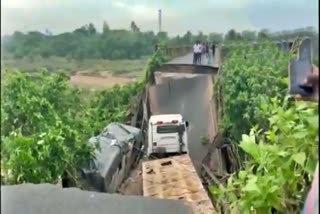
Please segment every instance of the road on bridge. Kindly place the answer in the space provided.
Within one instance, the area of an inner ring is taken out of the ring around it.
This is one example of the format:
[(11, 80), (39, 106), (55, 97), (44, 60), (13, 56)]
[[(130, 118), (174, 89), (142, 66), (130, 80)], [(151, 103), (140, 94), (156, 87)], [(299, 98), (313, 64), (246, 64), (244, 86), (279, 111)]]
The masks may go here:
[[(212, 52), (210, 49), (210, 52), (209, 57), (206, 57), (204, 53), (204, 55), (202, 55), (202, 61), (201, 65), (205, 65), (209, 66), (218, 67), (219, 65), (219, 53), (218, 55), (216, 51), (216, 53), (213, 57)], [(193, 64), (193, 54), (192, 52), (183, 56), (175, 58), (172, 60), (167, 63), (169, 64)]]

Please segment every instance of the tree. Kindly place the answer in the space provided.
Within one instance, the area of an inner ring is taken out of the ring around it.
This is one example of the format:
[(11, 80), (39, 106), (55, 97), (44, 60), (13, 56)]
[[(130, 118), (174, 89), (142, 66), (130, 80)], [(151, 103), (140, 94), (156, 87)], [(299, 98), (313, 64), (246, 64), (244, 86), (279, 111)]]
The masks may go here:
[(22, 38), (25, 34), (19, 31), (15, 31), (12, 36), (14, 38)]
[[(160, 43), (175, 46), (181, 46), (193, 44), (198, 39), (202, 41), (210, 41), (218, 44), (223, 42), (223, 34), (217, 33), (211, 33), (207, 36), (202, 32), (193, 35), (189, 30), (184, 35), (176, 36), (170, 39), (166, 31), (155, 34), (153, 31), (145, 32), (141, 32), (134, 21), (131, 22), (131, 30), (117, 29), (119, 30), (111, 30), (105, 20), (102, 27), (102, 33), (98, 32), (92, 23), (82, 26), (72, 32), (53, 35), (43, 34), (37, 31), (24, 33), (16, 32), (12, 36), (2, 37), (1, 44), (3, 52), (3, 56), (9, 58), (13, 56), (18, 58), (22, 58), (30, 56), (36, 56), (49, 57), (53, 56), (64, 57), (70, 56), (74, 59), (136, 59), (153, 53), (155, 45)], [(285, 31), (274, 34), (270, 34), (267, 30), (262, 30), (259, 35), (259, 38), (265, 38), (266, 35), (275, 40), (294, 39), (298, 36), (309, 36), (313, 44), (313, 57), (318, 56), (318, 43), (319, 37), (317, 32), (312, 28), (302, 28), (292, 31)], [(256, 37), (254, 31), (244, 31), (240, 33), (235, 31), (235, 29), (231, 29), (225, 36), (225, 40), (251, 40)]]
[(184, 44), (191, 44), (193, 42), (192, 39), (193, 36), (191, 32), (189, 31), (185, 32), (187, 33), (180, 39), (182, 40)]
[(225, 36), (225, 40), (236, 40), (237, 38), (237, 33), (234, 29), (230, 29), (232, 30), (229, 30)]
[(207, 38), (203, 33), (204, 32), (200, 31), (199, 32), (197, 36), (197, 40), (202, 41), (200, 42), (204, 42), (208, 39)]
[(159, 42), (167, 42), (169, 39), (167, 32), (158, 32), (157, 37)]
[(248, 41), (252, 41), (256, 40), (256, 32), (254, 31), (245, 30), (243, 31), (242, 31), (241, 35), (243, 39)]
[(91, 23), (88, 24), (83, 26), (75, 30), (74, 33), (75, 33), (88, 36), (93, 35), (95, 35), (97, 32), (95, 26)]
[(269, 38), (270, 34), (268, 30), (269, 29), (262, 29), (258, 34), (258, 39), (264, 39)]
[(103, 34), (105, 34), (110, 31), (110, 29), (108, 24), (105, 20), (103, 23), (103, 29), (102, 30)]
[(79, 28), (78, 28), (75, 30), (74, 31), (75, 34), (83, 35), (87, 35), (88, 34), (87, 29), (87, 25), (83, 26)]
[(223, 34), (219, 33), (210, 33), (209, 36), (209, 41), (214, 43), (215, 44), (221, 44), (223, 41)]
[(45, 33), (47, 36), (52, 36), (53, 35), (51, 31), (48, 29), (47, 30), (46, 28)]
[(89, 23), (88, 27), (87, 25), (87, 30), (90, 36), (91, 35), (95, 35), (97, 32), (95, 26), (91, 23)]
[(130, 27), (132, 32), (140, 32), (140, 29), (139, 29), (134, 21), (131, 22), (131, 27)]

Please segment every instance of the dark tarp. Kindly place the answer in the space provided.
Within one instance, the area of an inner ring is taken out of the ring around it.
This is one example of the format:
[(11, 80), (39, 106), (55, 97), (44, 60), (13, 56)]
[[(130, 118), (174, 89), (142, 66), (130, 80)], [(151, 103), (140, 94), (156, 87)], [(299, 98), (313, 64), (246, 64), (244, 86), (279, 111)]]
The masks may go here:
[[(118, 123), (110, 123), (99, 136), (94, 137), (89, 140), (89, 143), (96, 144), (98, 149), (95, 152), (95, 159), (90, 162), (87, 166), (82, 169), (82, 176), (88, 185), (94, 188), (94, 190), (111, 193), (115, 192), (127, 175), (132, 165), (132, 161), (129, 160), (133, 158), (135, 153), (130, 153), (131, 151), (139, 152), (133, 148), (139, 148), (142, 140), (140, 129), (122, 124)], [(130, 154), (129, 157), (125, 157), (128, 153)]]

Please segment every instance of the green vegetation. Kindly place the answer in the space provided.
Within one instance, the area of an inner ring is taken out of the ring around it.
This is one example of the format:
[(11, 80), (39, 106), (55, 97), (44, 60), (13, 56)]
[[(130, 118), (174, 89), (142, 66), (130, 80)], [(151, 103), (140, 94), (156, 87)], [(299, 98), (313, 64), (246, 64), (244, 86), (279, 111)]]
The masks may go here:
[(274, 104), (270, 106), (266, 115), (270, 117), (269, 122), (269, 127), (265, 129), (254, 128), (248, 135), (243, 135), (240, 143), (240, 147), (249, 157), (243, 169), (238, 173), (231, 176), (228, 181), (226, 186), (221, 186), (218, 188), (211, 187), (212, 192), (218, 200), (219, 205), (228, 204), (229, 208), (223, 213), (251, 213), (254, 211), (257, 213), (271, 213), (272, 209), (279, 213), (300, 213), (312, 180), (318, 157), (318, 107), (301, 103), (285, 109), (276, 99)]
[(231, 143), (238, 143), (244, 154), (244, 166), (239, 172), (232, 174), (225, 185), (208, 187), (217, 202), (217, 206), (222, 213), (290, 213), (300, 213), (313, 176), (318, 157), (318, 104), (291, 101), (286, 97), (288, 64), (291, 54), (283, 52), (270, 43), (260, 46), (241, 46), (237, 49), (230, 48), (227, 59), (222, 68), (218, 81), (218, 87), (220, 96), (222, 128), (227, 139)]
[(47, 57), (54, 56), (65, 57), (79, 60), (88, 59), (136, 59), (153, 53), (157, 37), (152, 33), (148, 33), (132, 32), (124, 30), (119, 30), (107, 31), (103, 33), (97, 33), (93, 25), (89, 25), (76, 30), (71, 33), (66, 33), (54, 36), (49, 35), (45, 35), (39, 32), (30, 32), (26, 34), (19, 32), (14, 33), (6, 43), (4, 43), (4, 50), (11, 54), (16, 58), (21, 58), (27, 56), (37, 56), (39, 55), (45, 58)]
[[(27, 182), (36, 183), (56, 183), (58, 179), (64, 177), (73, 178), (74, 182), (78, 182), (78, 169), (93, 156), (93, 148), (86, 143), (90, 137), (98, 134), (109, 122), (126, 122), (129, 118), (130, 110), (134, 110), (137, 103), (136, 95), (142, 92), (144, 85), (144, 80), (124, 86), (116, 86), (110, 89), (95, 92), (87, 91), (72, 87), (68, 82), (68, 77), (62, 73), (49, 73), (45, 71), (30, 73), (9, 70), (5, 72), (2, 79), (1, 102), (1, 172), (2, 182), (8, 184), (15, 184)], [(150, 66), (159, 65), (163, 53), (160, 49), (150, 60), (146, 70), (152, 72)]]
[[(130, 30), (111, 30), (105, 21), (101, 31), (97, 30), (93, 24), (88, 24), (77, 29), (72, 32), (64, 33), (57, 35), (53, 35), (47, 32), (46, 34), (40, 32), (34, 31), (26, 33), (16, 32), (10, 36), (2, 37), (1, 42), (3, 57), (16, 58), (20, 59), (26, 57), (31, 61), (36, 59), (34, 57), (40, 56), (47, 58), (52, 56), (63, 57), (69, 59), (74, 59), (80, 61), (86, 59), (108, 59), (112, 60), (119, 59), (138, 59), (144, 56), (149, 56), (154, 52), (156, 44), (166, 44), (171, 46), (192, 45), (196, 40), (205, 41), (209, 41), (220, 45), (223, 41), (236, 40), (253, 41), (261, 39), (270, 38), (278, 40), (293, 39), (299, 36), (310, 36), (315, 43), (314, 48), (318, 47), (318, 33), (312, 28), (298, 29), (294, 31), (285, 31), (277, 33), (271, 33), (267, 30), (261, 30), (260, 32), (250, 31), (236, 32), (233, 28), (224, 35), (219, 33), (211, 33), (206, 35), (201, 32), (194, 36), (190, 31), (181, 36), (179, 35), (172, 38), (169, 38), (166, 32), (155, 33), (151, 31), (149, 32), (140, 32), (139, 28), (136, 23), (132, 22)], [(318, 48), (315, 52), (318, 53)]]
[(221, 111), (222, 119), (221, 123), (222, 128), (231, 139), (240, 140), (241, 134), (248, 133), (251, 127), (257, 123), (264, 127), (267, 126), (261, 121), (261, 115), (264, 111), (260, 109), (262, 104), (267, 105), (270, 97), (284, 97), (287, 92), (287, 78), (288, 71), (287, 67), (289, 61), (292, 57), (290, 53), (282, 51), (274, 44), (270, 42), (254, 47), (246, 46), (246, 44), (237, 42), (237, 44), (231, 43), (227, 44), (226, 48), (230, 49), (227, 60), (223, 65), (222, 72), (217, 85), (219, 92), (223, 98), (221, 103), (222, 107)]
[(16, 32), (11, 36), (2, 38), (3, 55), (20, 59), (27, 56), (31, 60), (37, 56), (42, 56), (44, 59), (52, 56), (65, 57), (69, 59), (75, 59), (79, 61), (86, 59), (108, 59), (112, 60), (119, 59), (138, 59), (144, 56), (150, 55), (154, 52), (156, 44), (168, 43), (181, 44), (191, 44), (195, 40), (194, 36), (187, 34), (183, 38), (178, 37), (171, 40), (165, 32), (161, 32), (157, 34), (153, 32), (140, 32), (139, 28), (134, 23), (132, 26), (130, 31), (126, 30), (111, 30), (105, 22), (102, 33), (98, 32), (93, 24), (86, 25), (72, 32), (56, 35), (44, 34), (40, 32), (27, 32), (29, 33)]
[[(56, 71), (56, 65), (64, 64), (61, 69), (65, 71), (84, 70), (89, 66), (97, 71), (107, 70), (108, 65), (96, 66), (96, 60), (114, 59), (139, 59), (143, 56), (151, 54), (154, 50), (154, 45), (163, 42), (172, 45), (180, 45), (191, 44), (196, 39), (220, 42), (226, 40), (227, 58), (217, 79), (216, 90), (218, 92), (221, 127), (227, 143), (238, 143), (245, 155), (243, 167), (240, 171), (232, 175), (225, 186), (209, 186), (210, 190), (217, 202), (217, 207), (223, 209), (223, 213), (270, 213), (274, 211), (281, 213), (298, 213), (310, 186), (318, 156), (318, 105), (302, 102), (292, 103), (286, 96), (288, 85), (287, 74), (288, 63), (293, 54), (282, 51), (270, 42), (260, 45), (251, 46), (245, 41), (262, 40), (268, 37), (276, 37), (263, 30), (257, 34), (250, 31), (239, 33), (231, 29), (225, 36), (213, 33), (206, 36), (201, 33), (194, 37), (189, 31), (182, 37), (168, 38), (165, 32), (156, 35), (152, 32), (141, 33), (136, 24), (132, 22), (131, 31), (121, 30), (112, 30), (104, 23), (103, 33), (98, 33), (93, 25), (85, 26), (72, 32), (54, 36), (33, 32), (25, 34), (17, 32), (3, 42), (5, 55), (4, 63), (13, 67), (17, 66), (11, 57), (25, 60), (20, 62), (21, 70), (33, 71), (43, 58), (47, 58), (57, 60), (43, 65), (51, 71)], [(93, 148), (86, 143), (88, 138), (98, 133), (110, 122), (127, 122), (130, 108), (135, 106), (135, 96), (141, 92), (145, 83), (150, 80), (156, 68), (168, 60), (161, 45), (159, 50), (153, 55), (146, 67), (144, 80), (123, 87), (117, 86), (106, 90), (90, 92), (69, 86), (68, 79), (63, 73), (45, 72), (28, 73), (10, 70), (6, 71), (1, 86), (1, 155), (2, 181), (8, 184), (28, 182), (38, 183), (47, 182), (54, 183), (66, 174), (77, 181), (77, 171), (88, 159), (93, 158)], [(125, 72), (120, 64), (115, 63), (112, 71), (118, 73)], [(34, 67), (25, 66), (24, 61), (36, 64)], [(137, 69), (132, 65), (125, 67), (130, 71)], [(201, 142), (206, 144), (206, 139), (202, 137)], [(106, 61), (110, 67), (113, 62)]]
[(145, 80), (144, 78), (145, 83), (147, 83), (152, 80), (151, 79), (153, 75), (153, 72), (157, 70), (162, 64), (166, 63), (169, 59), (166, 55), (163, 46), (159, 46), (158, 49), (152, 57), (148, 62), (148, 64), (145, 71)]
[(145, 66), (147, 62), (148, 57), (142, 57), (141, 59), (127, 60), (115, 60), (93, 59), (85, 59), (81, 61), (60, 57), (52, 56), (48, 58), (38, 56), (33, 58), (29, 57), (25, 57), (21, 59), (17, 59), (11, 58), (2, 60), (3, 67), (2, 70), (7, 69), (11, 70), (16, 69), (22, 71), (32, 72), (36, 72), (40, 68), (46, 68), (50, 72), (60, 71), (68, 74), (80, 71), (84, 71), (93, 74), (97, 74), (102, 71), (107, 72), (114, 75), (131, 74), (141, 75)]
[(318, 56), (318, 33), (312, 28), (305, 28), (292, 31), (285, 31), (276, 33), (272, 33), (264, 29), (259, 32), (244, 30), (246, 31), (238, 32), (232, 29), (224, 35), (220, 33), (210, 33), (207, 35), (200, 32), (197, 34), (193, 34), (189, 31), (181, 36), (179, 35), (169, 38), (166, 32), (157, 33), (151, 32), (141, 32), (138, 26), (135, 22), (131, 22), (131, 26), (130, 30), (111, 30), (105, 21), (101, 31), (97, 30), (93, 24), (89, 24), (81, 27), (71, 32), (53, 35), (48, 30), (45, 34), (37, 31), (24, 33), (20, 32), (16, 32), (10, 36), (1, 37), (2, 57), (1, 69), (16, 69), (22, 71), (36, 71), (40, 68), (44, 68), (51, 72), (62, 71), (67, 73), (79, 71), (84, 71), (91, 74), (98, 75), (100, 71), (108, 71), (114, 75), (127, 74), (136, 77), (140, 75), (146, 62), (146, 58), (154, 53), (156, 44), (166, 44), (169, 46), (188, 46), (193, 44), (196, 40), (213, 42), (216, 44), (221, 44), (228, 41), (254, 41), (269, 38), (277, 40), (288, 40), (303, 36), (307, 36), (311, 37), (313, 43), (314, 57), (314, 63), (317, 64)]
[(62, 74), (51, 74), (44, 72), (33, 74), (9, 71), (4, 76), (1, 102), (1, 127), (2, 131), (1, 152), (2, 169), (5, 176), (5, 182), (10, 184), (26, 182), (38, 183), (47, 182), (53, 183), (66, 172), (68, 176), (76, 180), (77, 170), (84, 162), (91, 158), (93, 149), (86, 142), (88, 138), (98, 133), (109, 123), (113, 121), (126, 122), (130, 98), (139, 92), (142, 85), (138, 83), (122, 87), (117, 86), (111, 89), (97, 92), (90, 94), (89, 98), (85, 99), (82, 90), (69, 86), (68, 79)]

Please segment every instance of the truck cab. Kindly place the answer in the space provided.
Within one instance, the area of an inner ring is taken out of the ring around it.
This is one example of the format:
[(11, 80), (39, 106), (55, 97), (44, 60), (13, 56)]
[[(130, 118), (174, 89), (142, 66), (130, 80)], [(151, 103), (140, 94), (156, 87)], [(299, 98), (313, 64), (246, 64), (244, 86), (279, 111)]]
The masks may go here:
[(187, 153), (187, 134), (188, 122), (183, 119), (182, 115), (178, 114), (162, 114), (160, 115), (152, 115), (149, 120), (148, 125), (148, 142), (147, 155), (149, 156), (152, 154), (180, 154)]

